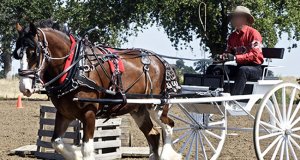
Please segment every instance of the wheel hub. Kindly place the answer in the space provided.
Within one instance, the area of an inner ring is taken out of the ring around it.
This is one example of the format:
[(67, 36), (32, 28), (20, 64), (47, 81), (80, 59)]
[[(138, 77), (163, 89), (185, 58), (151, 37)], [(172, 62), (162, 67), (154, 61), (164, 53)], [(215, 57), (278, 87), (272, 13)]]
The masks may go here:
[(292, 130), (290, 129), (286, 129), (285, 131), (285, 135), (288, 136), (292, 134)]

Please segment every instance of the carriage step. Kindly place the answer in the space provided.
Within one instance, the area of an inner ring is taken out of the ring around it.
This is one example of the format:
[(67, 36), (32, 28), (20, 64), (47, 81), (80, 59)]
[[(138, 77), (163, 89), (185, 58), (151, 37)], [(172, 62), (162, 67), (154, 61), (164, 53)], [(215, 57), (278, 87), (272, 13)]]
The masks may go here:
[[(248, 115), (244, 110), (240, 109), (229, 109), (227, 110), (230, 115), (233, 116), (243, 116)], [(249, 110), (248, 112), (250, 112)]]

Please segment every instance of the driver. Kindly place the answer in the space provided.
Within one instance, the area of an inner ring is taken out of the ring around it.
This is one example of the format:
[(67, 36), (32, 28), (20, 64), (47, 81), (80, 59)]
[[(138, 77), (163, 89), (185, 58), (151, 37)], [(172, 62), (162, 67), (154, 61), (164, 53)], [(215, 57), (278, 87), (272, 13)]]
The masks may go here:
[(235, 79), (235, 83), (231, 92), (232, 95), (241, 95), (243, 94), (247, 79), (248, 80), (257, 80), (261, 77), (262, 71), (261, 65), (264, 61), (262, 51), (262, 38), (259, 32), (255, 29), (250, 26), (254, 23), (254, 18), (251, 14), (249, 9), (243, 6), (237, 6), (235, 10), (230, 14), (231, 24), (235, 29), (230, 35), (228, 39), (226, 51), (220, 56), (221, 60), (226, 61), (236, 61), (238, 66), (237, 73)]

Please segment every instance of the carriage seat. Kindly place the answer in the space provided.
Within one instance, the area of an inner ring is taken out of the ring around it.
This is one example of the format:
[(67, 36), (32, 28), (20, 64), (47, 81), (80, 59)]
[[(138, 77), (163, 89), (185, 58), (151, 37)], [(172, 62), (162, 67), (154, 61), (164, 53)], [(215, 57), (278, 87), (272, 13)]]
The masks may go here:
[(285, 48), (263, 48), (262, 50), (265, 60), (266, 58), (267, 65), (262, 65), (262, 67), (263, 71), (261, 80), (274, 80), (274, 78), (278, 80), (280, 78), (276, 77), (272, 77), (268, 76), (268, 73), (270, 69), (281, 68), (283, 67), (281, 66), (270, 66), (270, 62), (272, 62), (272, 59), (283, 59), (284, 55)]

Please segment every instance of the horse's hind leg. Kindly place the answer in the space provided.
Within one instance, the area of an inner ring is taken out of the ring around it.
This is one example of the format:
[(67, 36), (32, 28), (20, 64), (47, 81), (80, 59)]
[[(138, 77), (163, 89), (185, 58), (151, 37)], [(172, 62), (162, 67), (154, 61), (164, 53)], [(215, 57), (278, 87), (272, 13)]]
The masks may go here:
[(137, 112), (134, 111), (130, 113), (133, 118), (141, 131), (142, 131), (146, 138), (148, 142), (150, 150), (150, 154), (149, 159), (152, 160), (158, 160), (159, 158), (158, 150), (159, 146), (160, 135), (159, 131), (155, 128), (153, 126), (149, 113), (146, 108), (146, 106), (141, 106)]
[(72, 146), (63, 142), (62, 138), (68, 127), (71, 120), (68, 119), (63, 116), (58, 112), (56, 114), (55, 124), (54, 133), (52, 137), (52, 145), (55, 150), (62, 155), (65, 159), (70, 160), (78, 160), (82, 159), (82, 156), (80, 152), (75, 150)]
[(163, 108), (161, 109), (161, 106), (157, 106), (153, 108), (150, 109), (149, 112), (151, 116), (152, 119), (162, 127), (163, 135), (164, 140), (163, 141), (164, 143), (160, 157), (161, 160), (181, 160), (182, 158), (181, 154), (179, 154), (173, 149), (172, 144), (172, 138), (174, 123), (167, 115), (169, 107), (168, 105), (164, 105), (166, 106), (162, 106)]

